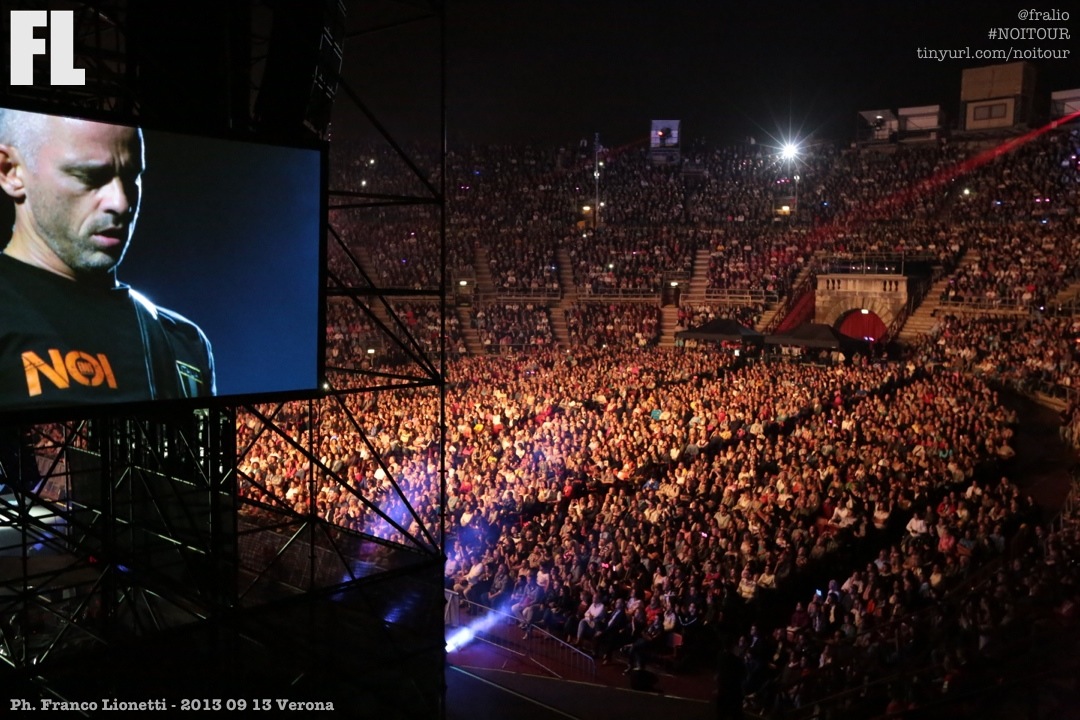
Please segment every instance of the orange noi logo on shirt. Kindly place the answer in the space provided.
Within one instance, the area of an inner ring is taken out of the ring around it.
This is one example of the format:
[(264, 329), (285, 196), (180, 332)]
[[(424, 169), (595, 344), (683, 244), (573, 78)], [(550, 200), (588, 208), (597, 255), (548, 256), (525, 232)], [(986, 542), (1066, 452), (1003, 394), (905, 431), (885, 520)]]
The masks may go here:
[(42, 375), (58, 389), (68, 389), (73, 381), (79, 385), (94, 387), (105, 384), (112, 389), (117, 389), (117, 383), (107, 356), (103, 353), (99, 353), (95, 356), (85, 352), (73, 350), (63, 354), (58, 349), (49, 349), (48, 354), (50, 362), (46, 362), (36, 353), (31, 351), (22, 353), (22, 357), (29, 396), (33, 397), (42, 394)]

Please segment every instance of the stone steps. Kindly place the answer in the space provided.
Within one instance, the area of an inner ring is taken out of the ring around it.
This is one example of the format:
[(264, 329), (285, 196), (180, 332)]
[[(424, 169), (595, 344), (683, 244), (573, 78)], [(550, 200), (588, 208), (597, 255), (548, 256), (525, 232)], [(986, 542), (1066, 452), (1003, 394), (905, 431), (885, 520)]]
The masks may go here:
[(459, 329), (470, 355), (480, 355), (484, 354), (484, 349), (477, 330), (472, 323), (472, 308), (464, 307), (457, 307), (456, 312), (459, 322)]
[(678, 328), (679, 307), (672, 305), (661, 307), (661, 312), (659, 328), (659, 337), (658, 346), (664, 348), (672, 348), (676, 346), (675, 333)]

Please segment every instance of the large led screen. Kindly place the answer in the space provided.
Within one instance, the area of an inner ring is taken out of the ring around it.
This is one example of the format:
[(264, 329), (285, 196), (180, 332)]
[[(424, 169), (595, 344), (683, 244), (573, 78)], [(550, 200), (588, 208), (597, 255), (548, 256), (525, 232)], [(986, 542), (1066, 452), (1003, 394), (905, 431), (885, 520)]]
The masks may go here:
[(317, 149), (274, 146), (111, 125), (80, 119), (0, 109), (0, 219), (0, 412), (137, 403), (192, 398), (270, 396), (316, 390), (321, 366), (320, 277), (324, 153)]

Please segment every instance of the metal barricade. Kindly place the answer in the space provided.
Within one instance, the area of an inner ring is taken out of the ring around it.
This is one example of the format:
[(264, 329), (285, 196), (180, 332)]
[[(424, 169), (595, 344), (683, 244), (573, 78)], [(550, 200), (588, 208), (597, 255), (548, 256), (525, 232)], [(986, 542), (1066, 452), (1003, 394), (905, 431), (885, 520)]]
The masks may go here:
[(534, 625), (523, 631), (521, 625), (521, 619), (503, 611), (462, 599), (458, 594), (448, 591), (447, 600), (459, 608), (458, 626), (472, 628), (476, 639), (510, 652), (538, 666), (554, 677), (562, 679), (593, 680), (596, 674), (596, 660), (590, 655)]

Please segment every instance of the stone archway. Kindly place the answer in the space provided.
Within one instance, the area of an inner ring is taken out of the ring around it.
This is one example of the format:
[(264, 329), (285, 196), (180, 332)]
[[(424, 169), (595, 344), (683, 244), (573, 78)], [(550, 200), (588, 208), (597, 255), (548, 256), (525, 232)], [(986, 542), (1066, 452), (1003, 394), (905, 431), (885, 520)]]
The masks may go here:
[(865, 309), (878, 316), (887, 328), (892, 323), (901, 311), (907, 301), (907, 288), (903, 278), (890, 277), (847, 276), (818, 278), (815, 302), (815, 321), (836, 327), (839, 320), (849, 312)]
[(886, 334), (888, 327), (880, 316), (876, 313), (867, 309), (854, 309), (845, 313), (839, 318), (834, 326), (837, 331), (844, 335), (862, 340), (877, 341)]

